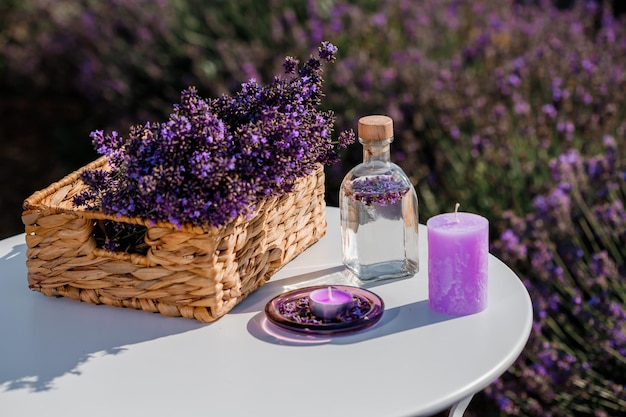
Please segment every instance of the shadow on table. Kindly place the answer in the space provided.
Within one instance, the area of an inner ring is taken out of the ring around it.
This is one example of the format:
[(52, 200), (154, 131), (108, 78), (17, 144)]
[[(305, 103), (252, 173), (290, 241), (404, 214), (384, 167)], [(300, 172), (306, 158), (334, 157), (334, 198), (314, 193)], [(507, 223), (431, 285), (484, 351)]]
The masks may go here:
[(335, 344), (339, 345), (356, 343), (410, 330), (435, 324), (441, 322), (454, 319), (455, 317), (434, 312), (430, 308), (426, 299), (413, 303), (385, 310), (380, 321), (370, 328), (347, 334), (331, 335), (309, 335), (305, 333), (299, 333), (283, 329), (269, 321), (264, 312), (257, 313), (248, 323), (248, 331), (256, 338), (269, 343), (281, 345), (300, 346), (327, 344)]
[(407, 305), (386, 309), (380, 321), (372, 327), (349, 334), (328, 336), (324, 335), (311, 335), (283, 329), (269, 321), (264, 312), (265, 303), (274, 296), (298, 288), (317, 285), (349, 285), (365, 288), (372, 288), (385, 283), (385, 281), (364, 283), (353, 276), (342, 266), (337, 266), (267, 283), (250, 296), (247, 300), (235, 308), (231, 313), (241, 313), (260, 312), (251, 318), (248, 323), (248, 332), (262, 341), (275, 344), (298, 346), (325, 344), (349, 344), (385, 336), (453, 319), (456, 317), (437, 313), (431, 310), (427, 300), (418, 301)]
[[(11, 251), (0, 258), (0, 392), (19, 389), (28, 389), (35, 392), (54, 389), (54, 379), (66, 374), (80, 374), (82, 366), (95, 356), (122, 354), (131, 345), (193, 330), (208, 325), (183, 318), (166, 318), (160, 315), (127, 309), (83, 303), (63, 298), (56, 299), (29, 290), (27, 283), (27, 270), (24, 262), (25, 244), (14, 245)], [(102, 314), (103, 309), (107, 310), (106, 314)]]

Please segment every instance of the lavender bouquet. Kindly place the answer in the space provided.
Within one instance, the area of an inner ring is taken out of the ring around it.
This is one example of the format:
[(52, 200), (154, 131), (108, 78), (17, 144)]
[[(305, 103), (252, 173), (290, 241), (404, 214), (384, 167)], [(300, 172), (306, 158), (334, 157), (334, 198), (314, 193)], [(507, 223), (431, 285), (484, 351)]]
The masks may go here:
[[(275, 77), (270, 84), (260, 85), (253, 79), (242, 85), (241, 90), (232, 96), (223, 96), (216, 99), (203, 99), (193, 87), (182, 92), (181, 102), (173, 106), (173, 111), (166, 122), (149, 122), (142, 126), (132, 126), (127, 139), (114, 132), (107, 134), (99, 130), (92, 132), (91, 137), (98, 153), (107, 156), (108, 166), (106, 170), (86, 170), (80, 177), (87, 187), (85, 191), (75, 196), (73, 204), (110, 215), (145, 218), (152, 222), (166, 221), (178, 227), (184, 224), (218, 227), (241, 215), (250, 215), (260, 199), (289, 192), (297, 179), (311, 173), (317, 164), (328, 164), (337, 160), (336, 144), (343, 148), (354, 141), (354, 131), (343, 131), (335, 143), (331, 139), (334, 123), (333, 111), (319, 111), (323, 93), (322, 62), (334, 62), (337, 48), (329, 42), (321, 42), (317, 58), (312, 56), (302, 65), (294, 58), (288, 56), (284, 62), (285, 75)], [(139, 250), (145, 227), (121, 223), (109, 222), (99, 228), (103, 247), (109, 250)]]

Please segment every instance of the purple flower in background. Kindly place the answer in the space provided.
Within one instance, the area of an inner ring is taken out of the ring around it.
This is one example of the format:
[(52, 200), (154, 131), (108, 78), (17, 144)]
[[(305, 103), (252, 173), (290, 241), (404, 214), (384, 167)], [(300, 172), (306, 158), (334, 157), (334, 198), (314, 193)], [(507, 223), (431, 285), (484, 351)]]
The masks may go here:
[[(488, 395), (514, 415), (520, 415), (522, 409), (532, 414), (567, 416), (570, 410), (565, 404), (574, 404), (586, 415), (617, 415), (626, 408), (624, 355), (626, 351), (626, 306), (623, 301), (626, 295), (623, 279), (626, 273), (626, 216), (623, 200), (626, 195), (626, 182), (615, 173), (621, 171), (620, 161), (612, 157), (614, 140), (606, 139), (604, 154), (584, 158), (578, 151), (568, 151), (551, 161), (552, 182), (550, 190), (534, 199), (535, 210), (522, 218), (508, 213), (506, 220), (509, 226), (494, 244), (493, 251), (521, 275), (534, 278), (524, 280), (532, 298), (535, 314), (532, 334), (526, 349), (511, 371), (487, 389)], [(580, 401), (575, 396), (594, 393), (603, 398), (601, 407), (594, 401)], [(576, 395), (567, 400), (558, 397), (558, 392), (568, 392)], [(520, 409), (511, 408), (511, 398)], [(532, 408), (527, 398), (536, 399)]]
[(461, 133), (459, 128), (456, 126), (452, 126), (450, 129), (450, 136), (454, 139), (459, 139)]
[(521, 84), (521, 78), (516, 74), (511, 74), (510, 76), (509, 74), (508, 80), (509, 84), (513, 87), (519, 87)]
[(549, 103), (548, 104), (544, 104), (541, 109), (544, 114), (548, 115), (551, 119), (555, 119), (557, 117), (558, 113), (556, 109), (553, 104)]
[(511, 229), (507, 229), (501, 234), (500, 238), (502, 242), (505, 246), (506, 250), (513, 255), (518, 259), (522, 259), (526, 257), (527, 251), (527, 247), (521, 243), (519, 238)]

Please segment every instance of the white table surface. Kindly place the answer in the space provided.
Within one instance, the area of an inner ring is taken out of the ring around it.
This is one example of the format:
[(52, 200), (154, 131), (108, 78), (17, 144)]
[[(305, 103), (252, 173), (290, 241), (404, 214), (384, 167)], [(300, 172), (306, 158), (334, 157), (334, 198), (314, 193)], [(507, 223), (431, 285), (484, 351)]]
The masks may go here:
[(527, 291), (513, 272), (493, 255), (489, 260), (489, 308), (478, 314), (456, 318), (429, 311), (427, 296), (427, 264), (426, 227), (420, 226), (420, 272), (411, 278), (365, 285), (385, 300), (385, 311), (380, 321), (369, 329), (349, 335), (308, 337), (282, 330), (267, 322), (263, 311), (266, 303), (277, 294), (299, 287), (329, 283), (358, 285), (342, 267), (338, 208), (327, 208), (328, 228), (327, 235), (276, 274), (272, 279), (217, 322), (209, 324), (139, 311), (49, 297), (27, 289), (24, 234), (0, 241), (0, 416), (90, 416), (133, 415), (166, 416), (336, 416), (383, 417), (428, 415), (436, 413), (486, 387), (515, 361), (528, 339), (532, 322), (532, 307)]

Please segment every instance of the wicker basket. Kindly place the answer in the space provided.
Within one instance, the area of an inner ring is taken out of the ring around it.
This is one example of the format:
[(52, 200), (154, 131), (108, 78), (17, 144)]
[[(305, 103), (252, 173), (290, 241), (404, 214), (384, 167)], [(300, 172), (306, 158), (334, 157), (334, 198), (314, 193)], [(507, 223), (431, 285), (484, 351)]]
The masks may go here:
[[(22, 219), (26, 230), (28, 280), (30, 288), (49, 296), (63, 296), (91, 303), (125, 307), (160, 313), (167, 316), (182, 316), (208, 323), (220, 318), (253, 291), (264, 283), (280, 268), (322, 237), (326, 231), (323, 170), (320, 165), (315, 172), (297, 182), (292, 192), (260, 201), (251, 218), (239, 217), (221, 228), (203, 228), (195, 226), (176, 227), (168, 223), (151, 224), (143, 219), (109, 216), (100, 212), (76, 210), (71, 199), (85, 186), (78, 177), (83, 170), (103, 167), (107, 160), (103, 157), (25, 199)], [(146, 255), (112, 252), (97, 247), (94, 232), (95, 222), (102, 219), (146, 225), (147, 229), (145, 240), (149, 247)]]

